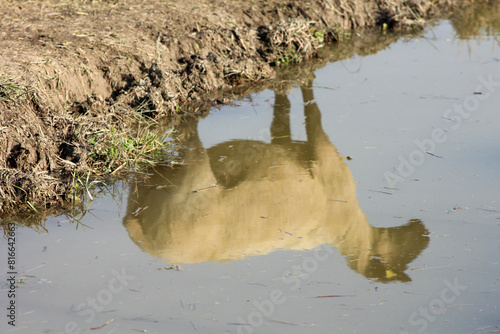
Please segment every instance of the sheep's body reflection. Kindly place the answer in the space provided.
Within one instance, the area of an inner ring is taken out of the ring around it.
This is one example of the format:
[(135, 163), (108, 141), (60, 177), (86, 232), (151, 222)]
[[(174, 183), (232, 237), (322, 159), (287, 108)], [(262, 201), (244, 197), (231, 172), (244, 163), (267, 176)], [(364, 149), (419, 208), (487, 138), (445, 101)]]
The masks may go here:
[[(375, 228), (370, 226), (356, 199), (355, 183), (348, 167), (329, 140), (321, 125), (321, 114), (314, 100), (311, 84), (302, 87), (306, 124), (307, 142), (292, 142), (290, 134), (289, 118), (290, 104), (286, 95), (276, 93), (273, 121), (271, 125), (272, 142), (268, 144), (250, 140), (237, 140), (221, 143), (205, 151), (197, 133), (197, 119), (187, 119), (178, 128), (179, 140), (190, 149), (185, 152), (187, 165), (175, 169), (163, 168), (157, 169), (149, 184), (132, 189), (129, 199), (125, 224), (133, 241), (144, 250), (169, 262), (188, 263), (208, 261), (234, 260), (253, 255), (264, 254), (276, 249), (311, 249), (326, 243), (335, 247), (345, 256), (350, 267), (365, 276), (383, 281), (398, 280), (406, 281), (410, 279), (404, 272), (410, 262), (418, 256), (428, 243), (427, 230), (419, 220), (413, 220), (404, 226), (392, 228)], [(139, 207), (149, 207), (136, 216), (132, 215)]]

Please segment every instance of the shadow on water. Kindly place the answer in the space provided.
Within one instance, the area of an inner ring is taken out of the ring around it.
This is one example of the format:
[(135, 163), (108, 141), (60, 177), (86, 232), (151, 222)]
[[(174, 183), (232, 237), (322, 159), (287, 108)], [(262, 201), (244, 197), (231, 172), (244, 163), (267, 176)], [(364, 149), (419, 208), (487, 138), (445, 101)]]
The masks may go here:
[(322, 128), (320, 111), (314, 98), (311, 78), (301, 89), (303, 100), (307, 141), (292, 141), (289, 118), (291, 105), (287, 95), (276, 90), (271, 127), (271, 143), (254, 140), (233, 140), (221, 143), (209, 148), (204, 148), (197, 131), (198, 119), (184, 118), (177, 127), (178, 141), (188, 149), (185, 153), (186, 165), (172, 169), (168, 167), (156, 168), (148, 183), (136, 186), (130, 191), (127, 210), (123, 223), (132, 239), (141, 249), (168, 262), (193, 263), (208, 261), (232, 261), (249, 256), (266, 254), (277, 249), (312, 249), (324, 244), (332, 245), (343, 255), (352, 269), (368, 278), (384, 282), (412, 280), (405, 272), (408, 266), (429, 244), (428, 230), (420, 220), (414, 219), (399, 227), (377, 228), (371, 226), (358, 204), (355, 183), (347, 164), (331, 143)]

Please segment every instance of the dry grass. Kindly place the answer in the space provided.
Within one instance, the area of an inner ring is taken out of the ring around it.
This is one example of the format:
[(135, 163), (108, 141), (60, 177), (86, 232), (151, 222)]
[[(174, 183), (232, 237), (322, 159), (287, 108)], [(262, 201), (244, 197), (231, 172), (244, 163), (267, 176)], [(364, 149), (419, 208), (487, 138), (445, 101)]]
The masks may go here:
[(315, 23), (301, 19), (296, 20), (292, 20), (279, 22), (276, 27), (271, 30), (269, 38), (270, 43), (269, 43), (272, 48), (278, 50), (278, 64), (298, 63), (304, 58), (310, 58), (316, 55), (319, 48), (323, 46), (319, 38), (314, 35), (312, 29)]
[(20, 103), (24, 101), (29, 98), (31, 91), (27, 83), (20, 83), (19, 79), (15, 79), (3, 73), (0, 73), (0, 102), (9, 103)]

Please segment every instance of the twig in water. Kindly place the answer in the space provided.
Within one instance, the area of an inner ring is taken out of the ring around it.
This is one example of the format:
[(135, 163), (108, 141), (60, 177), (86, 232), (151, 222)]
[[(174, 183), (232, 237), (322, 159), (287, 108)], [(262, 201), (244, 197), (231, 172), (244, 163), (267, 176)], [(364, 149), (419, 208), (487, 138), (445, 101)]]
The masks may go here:
[(428, 151), (426, 151), (426, 153), (432, 156), (439, 158), (444, 158), (441, 156), (439, 156), (432, 153)]
[(368, 190), (370, 191), (380, 193), (390, 195), (394, 195), (391, 193), (382, 191), (372, 190)]
[(319, 295), (321, 296), (312, 297), (315, 298), (325, 298), (342, 297), (356, 297), (356, 295)]
[(111, 320), (110, 320), (104, 324), (98, 327), (91, 328), (91, 330), (97, 330), (102, 328), (109, 324), (115, 320), (113, 317)]

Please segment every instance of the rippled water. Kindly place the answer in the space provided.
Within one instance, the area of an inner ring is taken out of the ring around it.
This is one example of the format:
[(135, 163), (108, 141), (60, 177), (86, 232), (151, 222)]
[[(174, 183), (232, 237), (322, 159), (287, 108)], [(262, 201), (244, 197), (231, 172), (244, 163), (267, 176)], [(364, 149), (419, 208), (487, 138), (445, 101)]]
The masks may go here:
[[(399, 40), (378, 52), (361, 48), (349, 59), (336, 61), (300, 78), (300, 83), (289, 89), (263, 90), (234, 105), (212, 110), (205, 119), (182, 119), (175, 133), (187, 164), (176, 168), (157, 167), (148, 183), (124, 187), (115, 198), (94, 199), (87, 214), (76, 224), (61, 216), (45, 222), (46, 234), (27, 229), (16, 230), (18, 277), (23, 279), (17, 289), (17, 323), (15, 329), (2, 321), (2, 332), (39, 333), (117, 332), (180, 333), (484, 333), (500, 331), (500, 207), (499, 200), (500, 178), (500, 42), (494, 30), (455, 29), (445, 20), (418, 37)], [(2, 307), (9, 287), (2, 282)], [(334, 49), (333, 57), (344, 58)]]

